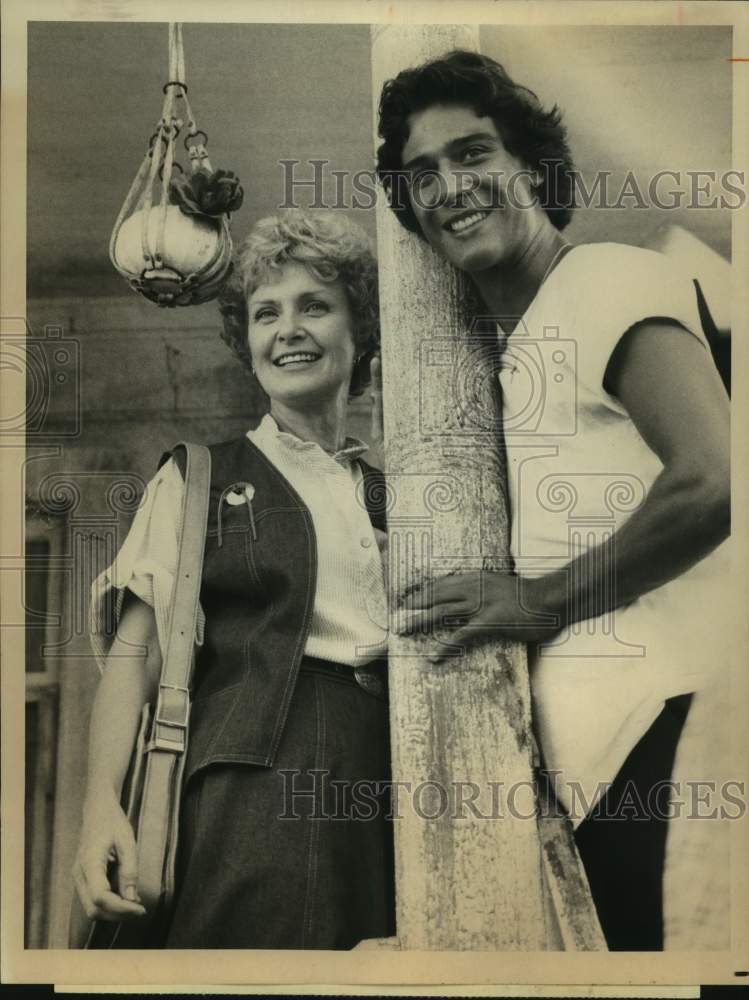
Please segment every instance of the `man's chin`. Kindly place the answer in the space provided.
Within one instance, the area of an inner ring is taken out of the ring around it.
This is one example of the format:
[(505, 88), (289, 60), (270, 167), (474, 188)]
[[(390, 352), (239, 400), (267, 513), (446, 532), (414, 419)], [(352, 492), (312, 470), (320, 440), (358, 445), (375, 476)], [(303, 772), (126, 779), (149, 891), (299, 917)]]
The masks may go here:
[(475, 274), (489, 269), (498, 264), (501, 256), (500, 250), (494, 242), (486, 239), (478, 238), (459, 242), (448, 238), (432, 244), (435, 251), (458, 269), (469, 274)]
[(496, 248), (483, 247), (467, 249), (459, 254), (452, 254), (449, 259), (456, 268), (470, 275), (478, 274), (491, 269), (499, 263), (499, 255)]

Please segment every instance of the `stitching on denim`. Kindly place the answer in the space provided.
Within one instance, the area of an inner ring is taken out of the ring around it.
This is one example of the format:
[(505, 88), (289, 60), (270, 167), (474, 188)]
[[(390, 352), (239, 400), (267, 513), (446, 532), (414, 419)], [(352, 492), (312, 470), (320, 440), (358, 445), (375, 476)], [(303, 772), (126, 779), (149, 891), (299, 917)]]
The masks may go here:
[[(313, 929), (314, 913), (314, 899), (317, 887), (318, 867), (319, 821), (313, 818), (309, 822), (310, 830), (304, 915), (302, 947), (305, 947)], [(321, 771), (325, 764), (325, 741), (326, 737), (325, 708), (322, 702), (321, 687), (317, 678), (314, 679), (316, 723), (315, 772)], [(313, 813), (316, 806), (313, 802)]]
[[(308, 546), (307, 572), (305, 578), (305, 585), (306, 601), (303, 618), (303, 627), (299, 630), (292, 657), (292, 663), (300, 661), (306, 644), (314, 608), (314, 601), (316, 589), (317, 560), (316, 545), (316, 537), (310, 512), (305, 506), (302, 511)], [(297, 678), (298, 671), (290, 670), (287, 674), (281, 701), (281, 708), (277, 716), (272, 745), (275, 749), (280, 738), (280, 728), (284, 725), (288, 712), (288, 707)]]

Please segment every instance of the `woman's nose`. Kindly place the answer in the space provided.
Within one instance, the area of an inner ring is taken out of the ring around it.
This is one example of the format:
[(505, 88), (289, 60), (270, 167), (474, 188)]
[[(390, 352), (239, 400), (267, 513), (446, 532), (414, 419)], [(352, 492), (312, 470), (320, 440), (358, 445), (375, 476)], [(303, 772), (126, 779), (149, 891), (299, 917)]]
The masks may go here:
[(288, 341), (303, 336), (300, 327), (301, 323), (300, 316), (295, 312), (290, 311), (281, 314), (278, 321), (277, 330), (277, 337), (282, 340)]

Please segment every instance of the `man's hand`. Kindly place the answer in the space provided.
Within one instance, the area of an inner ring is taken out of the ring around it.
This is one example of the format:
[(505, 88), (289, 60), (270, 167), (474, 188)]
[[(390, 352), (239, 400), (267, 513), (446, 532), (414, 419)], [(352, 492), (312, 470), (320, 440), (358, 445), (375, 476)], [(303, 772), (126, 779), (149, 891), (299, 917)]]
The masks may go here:
[(552, 613), (544, 605), (542, 581), (526, 579), (507, 573), (493, 571), (472, 571), (440, 578), (412, 592), (405, 600), (409, 610), (398, 613), (398, 634), (422, 633), (426, 635), (450, 629), (456, 629), (442, 640), (444, 645), (429, 655), (429, 659), (436, 662), (452, 655), (461, 655), (464, 650), (456, 648), (488, 639), (500, 639), (525, 642), (551, 641), (561, 630), (563, 623), (561, 615)]
[(382, 395), (382, 370), (380, 356), (375, 354), (370, 363), (371, 382), (370, 387), (370, 398), (372, 406), (371, 412), (369, 453), (368, 458), (373, 465), (383, 469), (384, 461), (384, 437)]

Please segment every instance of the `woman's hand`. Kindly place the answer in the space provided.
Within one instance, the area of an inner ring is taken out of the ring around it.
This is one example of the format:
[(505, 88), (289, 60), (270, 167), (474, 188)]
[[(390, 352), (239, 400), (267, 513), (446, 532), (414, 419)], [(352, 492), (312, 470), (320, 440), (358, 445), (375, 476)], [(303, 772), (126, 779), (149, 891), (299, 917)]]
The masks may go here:
[(443, 646), (427, 657), (434, 662), (464, 652), (454, 647), (472, 644), (482, 639), (500, 639), (526, 642), (551, 641), (561, 630), (563, 622), (560, 614), (552, 614), (545, 607), (542, 580), (523, 579), (512, 574), (495, 571), (472, 571), (440, 578), (410, 593), (405, 601), (409, 610), (399, 612), (397, 632), (401, 634), (421, 633), (434, 635), (437, 631), (454, 628), (454, 632), (443, 639)]
[[(114, 795), (87, 799), (84, 809), (84, 820), (79, 847), (73, 870), (73, 876), (75, 887), (88, 918), (109, 921), (118, 921), (142, 917), (146, 912), (137, 896), (137, 858), (135, 837), (130, 823)], [(108, 878), (108, 868), (112, 862), (116, 874), (111, 885)]]

